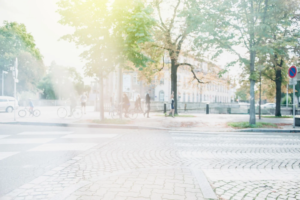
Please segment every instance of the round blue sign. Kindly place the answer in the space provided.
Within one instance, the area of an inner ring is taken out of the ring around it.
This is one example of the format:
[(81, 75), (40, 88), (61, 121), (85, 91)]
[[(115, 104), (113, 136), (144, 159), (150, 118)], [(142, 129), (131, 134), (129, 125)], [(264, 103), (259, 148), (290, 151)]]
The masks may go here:
[(294, 78), (297, 74), (297, 68), (295, 66), (291, 66), (293, 67), (290, 67), (288, 71), (288, 76), (289, 74), (290, 78)]

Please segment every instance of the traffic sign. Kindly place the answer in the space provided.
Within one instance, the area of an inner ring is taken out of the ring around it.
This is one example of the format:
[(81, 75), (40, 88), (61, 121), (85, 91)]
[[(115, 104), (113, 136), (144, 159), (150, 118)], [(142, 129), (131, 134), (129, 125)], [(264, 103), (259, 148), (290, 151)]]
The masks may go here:
[(289, 85), (297, 85), (297, 78), (292, 78), (290, 79), (289, 80)]
[(288, 74), (290, 78), (292, 78), (296, 77), (297, 73), (297, 68), (295, 66), (291, 66), (288, 71)]

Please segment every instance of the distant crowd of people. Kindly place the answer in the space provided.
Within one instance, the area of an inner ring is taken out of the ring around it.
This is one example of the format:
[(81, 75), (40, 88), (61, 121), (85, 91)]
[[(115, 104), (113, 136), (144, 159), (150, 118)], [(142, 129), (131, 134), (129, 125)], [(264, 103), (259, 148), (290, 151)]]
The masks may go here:
[[(150, 107), (151, 99), (148, 91), (145, 97), (145, 111), (143, 111), (142, 106), (142, 101), (140, 95), (137, 96), (134, 103), (134, 107), (135, 111), (143, 113), (145, 117), (149, 118)], [(122, 109), (124, 109), (124, 117), (128, 118), (128, 112), (130, 105), (130, 101), (126, 93), (123, 93), (122, 102)], [(87, 95), (88, 94), (84, 93), (79, 98), (81, 105), (81, 110), (83, 114), (86, 114), (86, 106), (88, 99)], [(70, 111), (69, 117), (73, 115), (73, 112), (76, 107), (78, 100), (75, 96), (71, 96), (69, 99)], [(172, 92), (170, 102), (170, 110), (169, 115), (172, 115), (173, 118), (174, 116), (175, 109), (174, 92)], [(28, 100), (29, 105), (29, 109), (32, 113), (34, 107), (33, 103), (31, 99)], [(110, 97), (110, 101), (111, 107), (115, 107), (115, 105), (114, 101), (112, 97)], [(167, 113), (165, 113), (165, 116), (167, 116)]]

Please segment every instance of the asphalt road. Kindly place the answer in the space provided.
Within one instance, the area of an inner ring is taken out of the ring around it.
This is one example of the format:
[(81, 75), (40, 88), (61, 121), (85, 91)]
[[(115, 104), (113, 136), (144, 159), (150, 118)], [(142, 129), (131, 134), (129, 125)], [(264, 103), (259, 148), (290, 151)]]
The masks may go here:
[[(69, 160), (80, 153), (96, 146), (104, 143), (114, 138), (118, 134), (114, 134), (117, 130), (96, 129), (74, 128), (61, 127), (41, 126), (0, 125), (0, 197), (5, 194), (36, 178), (50, 170)], [(99, 135), (99, 133), (106, 134), (102, 137), (93, 137), (93, 135)], [(82, 133), (88, 136), (89, 137), (82, 137)], [(73, 135), (75, 137), (66, 137), (69, 135)]]

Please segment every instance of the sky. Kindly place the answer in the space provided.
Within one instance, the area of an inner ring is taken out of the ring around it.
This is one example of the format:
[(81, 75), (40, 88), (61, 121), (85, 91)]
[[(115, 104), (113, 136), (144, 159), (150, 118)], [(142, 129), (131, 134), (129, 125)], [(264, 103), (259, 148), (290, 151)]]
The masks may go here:
[[(60, 16), (56, 11), (58, 7), (56, 4), (59, 0), (0, 0), (0, 26), (2, 26), (3, 21), (16, 22), (25, 24), (28, 32), (32, 34), (36, 42), (37, 47), (39, 48), (43, 56), (45, 65), (49, 66), (53, 60), (59, 65), (77, 68), (79, 72), (83, 73), (84, 61), (79, 56), (84, 49), (81, 47), (77, 48), (74, 43), (70, 43), (60, 39), (63, 35), (68, 34), (73, 32), (73, 28), (59, 24)], [(222, 67), (232, 60), (234, 56), (230, 54), (223, 54), (216, 63)], [(238, 74), (239, 70), (233, 69), (230, 75), (235, 76)]]
[(60, 17), (58, 13), (56, 13), (57, 7), (56, 3), (59, 0), (0, 0), (0, 25), (2, 26), (4, 21), (24, 23), (26, 27), (28, 32), (32, 34), (35, 40), (37, 46), (40, 50), (44, 58), (44, 62), (46, 66), (50, 65), (52, 61), (55, 61), (57, 64), (65, 66), (75, 67), (81, 71), (84, 64), (79, 56), (83, 49), (77, 49), (74, 43), (70, 43), (66, 41), (59, 40), (63, 35), (71, 33), (73, 29), (69, 27), (62, 25), (58, 23)]

